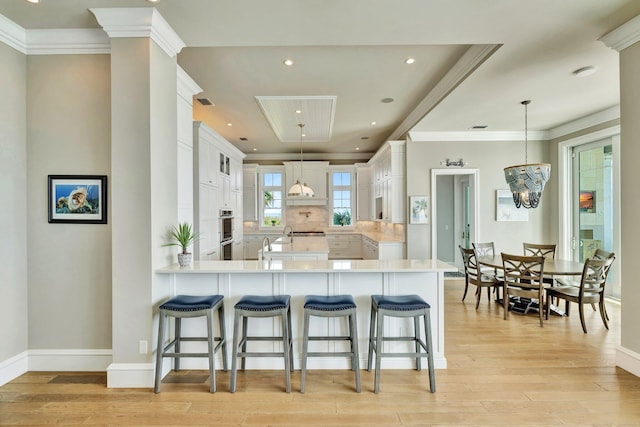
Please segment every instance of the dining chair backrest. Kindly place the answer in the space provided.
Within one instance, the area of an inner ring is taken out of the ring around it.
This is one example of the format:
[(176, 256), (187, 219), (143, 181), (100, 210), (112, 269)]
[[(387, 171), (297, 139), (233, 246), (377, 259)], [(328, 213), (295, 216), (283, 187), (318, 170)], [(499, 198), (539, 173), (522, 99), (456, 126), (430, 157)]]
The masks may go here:
[(541, 289), (543, 285), (544, 264), (545, 256), (525, 256), (501, 253), (503, 264), (503, 269), (505, 286), (510, 287), (510, 286), (533, 290)]
[(594, 258), (588, 259), (585, 262), (580, 282), (580, 297), (583, 297), (585, 292), (592, 294), (596, 294), (604, 293), (608, 271), (616, 257), (608, 257), (604, 259), (598, 259)]
[(486, 243), (472, 243), (473, 248), (476, 252), (476, 256), (480, 257), (483, 256), (493, 256), (495, 255), (495, 251), (494, 242), (488, 242)]
[(555, 259), (556, 244), (541, 244), (527, 243), (523, 243), (524, 255), (527, 256), (542, 256), (548, 259)]
[[(477, 263), (475, 259), (475, 255), (474, 250), (469, 248), (465, 248), (459, 245), (459, 249), (461, 254), (465, 271), (465, 275), (468, 279), (470, 275), (470, 269), (472, 268), (471, 263), (473, 257), (473, 264), (474, 268), (477, 268)], [(477, 272), (473, 271), (474, 276), (477, 276)]]
[(592, 259), (603, 260), (611, 259), (611, 263), (608, 264), (604, 273), (605, 273), (605, 279), (607, 277), (614, 260), (615, 260), (615, 253), (602, 250), (603, 249), (596, 249)]

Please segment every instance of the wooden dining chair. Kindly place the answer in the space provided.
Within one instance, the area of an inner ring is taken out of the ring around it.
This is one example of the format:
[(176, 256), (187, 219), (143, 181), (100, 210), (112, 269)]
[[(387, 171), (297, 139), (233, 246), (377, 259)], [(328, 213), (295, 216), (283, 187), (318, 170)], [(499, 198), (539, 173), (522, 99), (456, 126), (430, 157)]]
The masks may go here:
[[(491, 301), (491, 289), (502, 285), (502, 283), (497, 281), (496, 276), (483, 274), (478, 264), (475, 250), (464, 248), (459, 245), (462, 256), (465, 261), (465, 285), (471, 284), (476, 286), (476, 310), (478, 309), (483, 287), (488, 289), (487, 293), (488, 301)], [(466, 295), (466, 287), (465, 289), (465, 294), (463, 297), (463, 302)]]
[[(495, 256), (495, 247), (494, 242), (479, 243), (473, 242), (472, 246), (475, 251), (477, 257), (491, 256), (491, 257)], [(492, 275), (501, 283), (502, 281), (501, 277), (498, 276), (498, 271), (494, 268), (481, 266), (480, 268), (483, 274)], [(499, 287), (494, 287), (494, 292), (496, 295), (496, 300), (499, 300), (499, 290), (502, 286), (497, 286)]]
[(538, 301), (540, 326), (543, 327), (544, 290), (545, 286), (543, 280), (545, 256), (524, 256), (501, 253), (503, 264), (503, 290), (504, 312), (504, 320), (508, 318), (511, 297), (527, 298)]
[[(608, 259), (615, 259), (615, 253), (611, 252), (598, 248), (594, 253), (592, 258), (601, 260)], [(577, 280), (569, 278), (558, 278), (555, 283), (561, 286), (569, 286), (580, 287), (580, 280)], [(608, 267), (605, 272), (605, 276), (608, 277), (608, 274), (613, 263), (611, 263)], [(606, 306), (603, 306), (606, 319), (609, 320), (609, 317), (606, 310)], [(595, 303), (591, 303), (593, 311), (596, 311)]]
[[(565, 314), (569, 315), (570, 302), (578, 303), (581, 324), (584, 333), (588, 333), (587, 332), (583, 308), (585, 304), (598, 304), (602, 320), (606, 328), (609, 329), (604, 302), (604, 293), (606, 282), (607, 274), (614, 260), (614, 257), (603, 259), (598, 259), (592, 258), (586, 260), (581, 277), (579, 287), (573, 286), (558, 286), (546, 289), (547, 298), (554, 297), (565, 300)], [(546, 318), (548, 319), (550, 308), (546, 308)]]
[[(556, 248), (556, 244), (545, 244), (523, 243), (524, 255), (529, 256), (542, 256), (548, 259), (555, 259)], [(544, 283), (554, 286), (554, 277), (547, 277), (543, 279)]]

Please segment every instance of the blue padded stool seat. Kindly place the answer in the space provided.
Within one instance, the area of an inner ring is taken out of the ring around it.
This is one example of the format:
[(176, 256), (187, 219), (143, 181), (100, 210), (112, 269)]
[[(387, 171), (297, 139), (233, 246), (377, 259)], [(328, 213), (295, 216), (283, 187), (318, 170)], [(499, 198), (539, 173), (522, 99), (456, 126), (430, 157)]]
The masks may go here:
[[(157, 353), (156, 359), (154, 393), (160, 392), (163, 369), (163, 358), (167, 357), (174, 358), (174, 370), (180, 370), (180, 357), (208, 357), (210, 376), (210, 392), (216, 392), (215, 369), (215, 354), (222, 348), (223, 370), (228, 371), (224, 314), (223, 295), (194, 296), (190, 295), (178, 295), (171, 298), (159, 306), (159, 323)], [(181, 319), (190, 317), (207, 317), (207, 337), (182, 337)], [(188, 341), (207, 341), (209, 350), (205, 353), (181, 352), (181, 343)], [(166, 321), (169, 317), (173, 317), (175, 321), (175, 337), (165, 346), (164, 342), (166, 333)], [(219, 329), (219, 336), (215, 336), (214, 314), (217, 310), (218, 315)], [(168, 351), (173, 348), (173, 352)]]
[[(376, 359), (374, 382), (374, 392), (379, 393), (381, 362), (382, 357), (410, 357), (415, 358), (417, 371), (421, 371), (421, 358), (426, 357), (428, 364), (430, 390), (433, 394), (436, 390), (435, 381), (430, 316), (430, 305), (419, 295), (413, 294), (409, 295), (371, 295), (371, 313), (369, 335), (369, 352), (367, 369), (371, 372), (374, 355)], [(413, 318), (413, 336), (384, 336), (384, 317)], [(383, 341), (402, 341), (415, 343), (415, 351), (407, 352), (383, 352)], [(422, 340), (420, 330), (420, 318), (423, 318), (425, 339)]]
[[(356, 391), (360, 393), (361, 389), (358, 344), (356, 306), (354, 298), (350, 295), (335, 295), (331, 296), (311, 295), (306, 295), (304, 302), (303, 350), (302, 351), (301, 392), (304, 393), (305, 389), (307, 362), (308, 357), (327, 357), (342, 356), (350, 358), (352, 370), (355, 371), (356, 385)], [(346, 317), (348, 321), (349, 334), (342, 336), (331, 335), (323, 336), (309, 336), (310, 318), (312, 316), (328, 318), (339, 317)], [(334, 351), (312, 352), (308, 352), (309, 341), (349, 341), (349, 351)]]
[[(241, 297), (235, 305), (233, 346), (232, 355), (232, 370), (230, 384), (230, 392), (234, 393), (236, 389), (237, 371), (237, 359), (241, 358), (241, 369), (245, 370), (247, 357), (283, 357), (285, 368), (286, 392), (290, 393), (291, 385), (290, 374), (293, 369), (293, 352), (291, 334), (291, 322), (290, 295), (275, 295), (271, 296), (259, 295), (246, 295)], [(253, 317), (280, 317), (282, 334), (278, 336), (248, 336), (248, 319)], [(263, 351), (247, 351), (247, 345), (248, 341), (277, 341), (282, 343), (282, 351), (273, 352)]]

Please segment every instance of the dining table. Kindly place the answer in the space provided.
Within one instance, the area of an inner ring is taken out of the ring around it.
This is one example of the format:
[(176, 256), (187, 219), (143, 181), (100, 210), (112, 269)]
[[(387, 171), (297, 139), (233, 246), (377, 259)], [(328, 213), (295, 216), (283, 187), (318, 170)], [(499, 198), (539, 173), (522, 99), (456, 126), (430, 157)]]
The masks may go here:
[[(580, 262), (569, 260), (555, 259), (545, 258), (543, 270), (543, 275), (548, 277), (557, 276), (571, 276), (582, 275), (584, 264)], [(490, 267), (501, 271), (503, 268), (502, 256), (498, 254), (493, 256), (485, 256), (477, 257), (478, 264), (486, 267)], [(567, 314), (552, 303), (550, 308), (552, 312), (561, 316), (565, 316)]]

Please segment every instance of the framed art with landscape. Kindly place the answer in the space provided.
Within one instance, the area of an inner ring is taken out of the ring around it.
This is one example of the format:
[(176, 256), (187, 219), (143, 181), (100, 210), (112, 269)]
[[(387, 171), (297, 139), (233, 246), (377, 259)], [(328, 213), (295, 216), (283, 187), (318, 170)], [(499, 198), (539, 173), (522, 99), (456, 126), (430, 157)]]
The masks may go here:
[(48, 223), (70, 223), (107, 224), (107, 177), (103, 175), (48, 175)]

